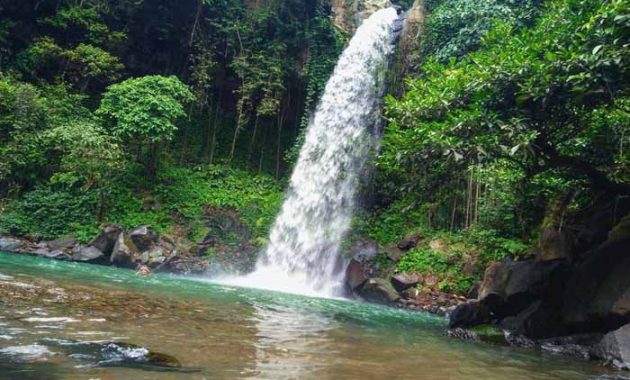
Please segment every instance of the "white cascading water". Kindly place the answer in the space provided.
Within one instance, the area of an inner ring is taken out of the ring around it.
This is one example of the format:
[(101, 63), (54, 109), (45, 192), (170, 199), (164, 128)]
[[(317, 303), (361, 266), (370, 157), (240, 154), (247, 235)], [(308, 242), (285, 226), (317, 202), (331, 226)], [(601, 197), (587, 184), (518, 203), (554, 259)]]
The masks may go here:
[(327, 84), (322, 98), (306, 132), (305, 140), (295, 166), (281, 211), (271, 231), (269, 243), (254, 272), (248, 275), (223, 281), (235, 285), (260, 288), (300, 294), (329, 297), (340, 296), (343, 288), (344, 262), (340, 254), (340, 244), (350, 226), (356, 201), (356, 192), (363, 167), (375, 145), (376, 130), (380, 122), (381, 101), (389, 57), (394, 48), (394, 43), (401, 26), (401, 20), (396, 9), (388, 8), (375, 13), (361, 25), (339, 59), (333, 74)]

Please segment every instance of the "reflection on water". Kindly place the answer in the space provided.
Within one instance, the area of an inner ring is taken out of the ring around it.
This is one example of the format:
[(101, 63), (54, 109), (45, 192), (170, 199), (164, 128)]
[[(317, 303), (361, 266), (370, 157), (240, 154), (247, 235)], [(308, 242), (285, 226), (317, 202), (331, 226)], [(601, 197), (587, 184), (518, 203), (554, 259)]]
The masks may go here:
[(202, 281), (162, 276), (139, 278), (129, 271), (72, 263), (54, 262), (36, 258), (0, 254), (0, 379), (175, 379), (385, 379), (458, 380), (563, 380), (594, 379), (609, 372), (595, 364), (523, 350), (456, 341), (443, 336), (445, 320), (423, 313), (415, 313), (352, 302), (313, 298), (215, 285)]
[(289, 306), (276, 306), (254, 305), (255, 314), (252, 318), (257, 329), (257, 340), (254, 344), (256, 351), (255, 368), (250, 377), (276, 379), (285, 378), (303, 378), (332, 363), (322, 362), (319, 353), (323, 350), (329, 352), (334, 350), (334, 344), (326, 332), (336, 327), (335, 321), (318, 314), (309, 314)]

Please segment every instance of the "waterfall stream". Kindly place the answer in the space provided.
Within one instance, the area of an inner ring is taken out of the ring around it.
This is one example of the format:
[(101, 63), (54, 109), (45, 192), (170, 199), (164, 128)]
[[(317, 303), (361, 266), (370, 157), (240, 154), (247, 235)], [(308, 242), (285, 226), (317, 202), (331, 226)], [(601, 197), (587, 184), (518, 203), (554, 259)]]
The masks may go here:
[(282, 208), (270, 233), (269, 244), (259, 260), (255, 271), (249, 275), (227, 281), (236, 285), (263, 288), (293, 293), (332, 297), (341, 295), (343, 289), (344, 261), (340, 254), (341, 243), (350, 226), (356, 203), (356, 190), (365, 164), (374, 148), (381, 117), (381, 100), (384, 89), (388, 63), (402, 21), (395, 7), (377, 11), (361, 25), (342, 54), (328, 83), (318, 106), (308, 126), (304, 142), (294, 169)]

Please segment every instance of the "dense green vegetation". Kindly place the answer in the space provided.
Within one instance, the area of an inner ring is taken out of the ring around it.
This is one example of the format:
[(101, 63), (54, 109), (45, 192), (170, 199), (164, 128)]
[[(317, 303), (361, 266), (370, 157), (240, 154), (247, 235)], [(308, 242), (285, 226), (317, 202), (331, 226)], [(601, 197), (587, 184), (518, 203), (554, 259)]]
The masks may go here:
[[(406, 231), (420, 227), (432, 230), (463, 231), (462, 237), (481, 233), (534, 243), (540, 226), (564, 223), (577, 235), (589, 224), (582, 216), (592, 214), (596, 208), (612, 210), (630, 195), (630, 155), (627, 148), (630, 123), (628, 38), (630, 34), (630, 17), (626, 1), (552, 0), (538, 4), (534, 2), (446, 0), (429, 4), (433, 13), (428, 16), (419, 71), (407, 79), (406, 93), (400, 98), (388, 98), (386, 111), (390, 124), (385, 134), (382, 153), (378, 161), (379, 187), (384, 198), (397, 200), (376, 210), (376, 237), (385, 242), (401, 238)], [(399, 270), (445, 271), (434, 251), (423, 251), (401, 261)], [(507, 246), (502, 255), (514, 255)], [(617, 221), (622, 215), (612, 215)]]
[[(49, 0), (38, 2), (1, 2), (0, 7), (0, 200), (0, 231), (37, 238), (53, 238), (70, 234), (87, 241), (104, 223), (120, 223), (126, 226), (149, 224), (162, 232), (185, 233), (188, 239), (199, 239), (205, 229), (202, 208), (209, 205), (235, 209), (257, 238), (264, 237), (278, 206), (280, 187), (270, 176), (280, 179), (291, 163), (284, 156), (294, 145), (336, 60), (345, 37), (331, 26), (328, 3), (272, 0), (263, 2), (202, 0), (168, 1)], [(171, 231), (182, 225), (184, 231)]]

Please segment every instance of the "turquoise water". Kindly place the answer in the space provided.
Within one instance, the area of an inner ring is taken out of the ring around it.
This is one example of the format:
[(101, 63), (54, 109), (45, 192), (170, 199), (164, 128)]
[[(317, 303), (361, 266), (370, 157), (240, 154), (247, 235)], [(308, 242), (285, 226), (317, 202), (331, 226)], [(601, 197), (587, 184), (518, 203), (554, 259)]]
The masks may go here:
[[(453, 340), (444, 336), (445, 320), (425, 313), (411, 312), (350, 301), (312, 298), (264, 291), (223, 286), (201, 279), (156, 275), (145, 278), (135, 276), (133, 272), (109, 267), (55, 261), (26, 256), (0, 253), (0, 379), (413, 379), (437, 380), (502, 379), (593, 379), (608, 372), (596, 364), (532, 351)], [(179, 367), (146, 361), (147, 349), (178, 359)]]

